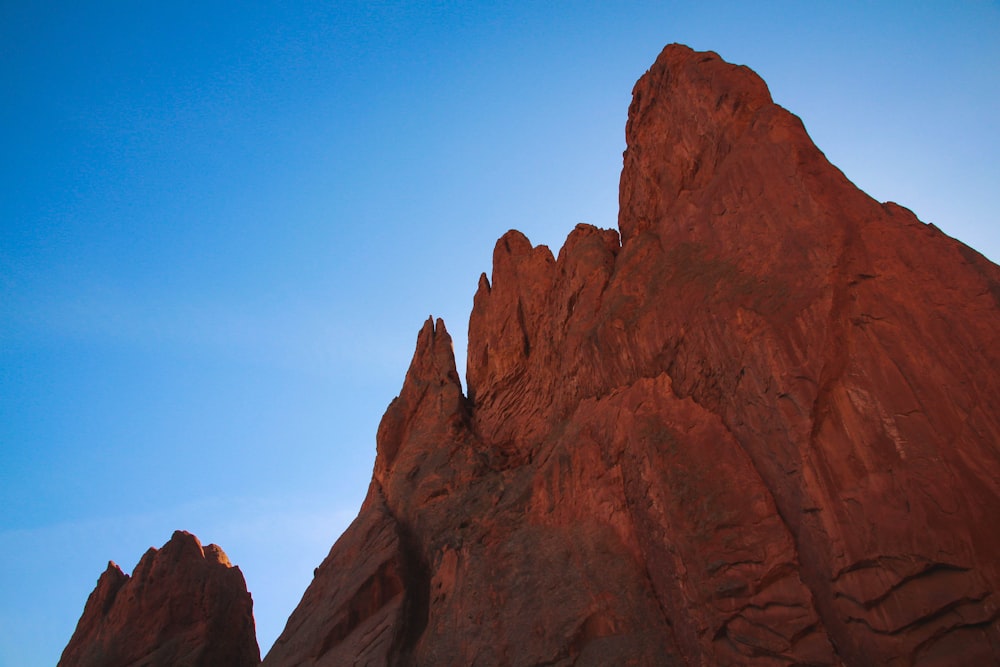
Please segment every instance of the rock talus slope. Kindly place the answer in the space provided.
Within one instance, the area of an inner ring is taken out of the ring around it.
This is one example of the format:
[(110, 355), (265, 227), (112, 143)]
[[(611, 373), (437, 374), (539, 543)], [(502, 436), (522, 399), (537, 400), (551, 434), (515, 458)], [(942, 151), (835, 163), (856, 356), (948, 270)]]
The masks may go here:
[(264, 663), (268, 665), (791, 665), (923, 665), (996, 664), (1000, 659), (1000, 533), (995, 529), (1000, 503), (1000, 269), (896, 204), (876, 202), (851, 184), (813, 145), (798, 118), (775, 104), (756, 73), (672, 44), (634, 87), (621, 182), (619, 232), (579, 225), (556, 256), (512, 230), (496, 244), (492, 279), (481, 277), (469, 326), (467, 395), (463, 394), (444, 322), (425, 323), (402, 389), (382, 419), (373, 481), (359, 516), (333, 548)]
[(59, 665), (69, 667), (252, 667), (260, 663), (250, 596), (240, 569), (232, 565), (224, 552), (214, 544), (203, 547), (195, 536), (178, 530), (161, 549), (149, 549), (129, 577), (115, 563), (109, 563), (88, 600), (75, 632), (62, 654)]

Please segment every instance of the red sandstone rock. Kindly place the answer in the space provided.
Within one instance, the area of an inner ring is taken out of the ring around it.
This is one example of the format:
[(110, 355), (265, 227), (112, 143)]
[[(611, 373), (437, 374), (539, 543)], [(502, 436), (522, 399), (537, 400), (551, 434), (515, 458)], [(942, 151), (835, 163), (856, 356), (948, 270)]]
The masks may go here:
[(1000, 501), (1000, 268), (897, 205), (877, 203), (854, 186), (814, 147), (798, 118), (773, 103), (764, 82), (748, 69), (677, 45), (667, 47), (635, 87), (627, 129), (618, 233), (580, 224), (557, 256), (512, 230), (496, 244), (492, 281), (481, 277), (469, 326), (468, 399), (462, 393), (444, 323), (425, 323), (403, 389), (382, 420), (372, 487), (356, 521), (333, 548), (264, 665), (416, 664), (973, 665), (1000, 663), (1000, 535), (995, 528)]
[(63, 652), (59, 664), (68, 667), (115, 667), (120, 666), (183, 667), (257, 666), (260, 662), (252, 612), (252, 601), (239, 568), (232, 565), (221, 548), (213, 544), (203, 547), (195, 536), (179, 530), (160, 550), (149, 548), (130, 577), (111, 562), (88, 600), (74, 635)]

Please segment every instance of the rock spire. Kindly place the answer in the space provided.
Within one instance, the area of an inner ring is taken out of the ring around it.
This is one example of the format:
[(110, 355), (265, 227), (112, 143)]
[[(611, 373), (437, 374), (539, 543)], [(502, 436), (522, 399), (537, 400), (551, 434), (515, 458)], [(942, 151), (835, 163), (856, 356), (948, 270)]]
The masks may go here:
[(136, 665), (147, 667), (254, 667), (260, 663), (250, 596), (240, 569), (232, 565), (223, 550), (213, 543), (203, 547), (196, 536), (177, 530), (161, 549), (149, 548), (129, 577), (113, 561), (101, 576), (86, 605), (73, 637), (63, 652), (59, 665), (67, 667), (130, 667)]

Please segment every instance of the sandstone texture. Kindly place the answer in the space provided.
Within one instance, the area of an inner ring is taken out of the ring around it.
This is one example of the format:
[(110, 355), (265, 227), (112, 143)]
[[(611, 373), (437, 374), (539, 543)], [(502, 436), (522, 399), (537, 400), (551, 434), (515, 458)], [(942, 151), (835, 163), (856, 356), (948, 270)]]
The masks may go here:
[(250, 596), (240, 569), (232, 565), (223, 550), (213, 544), (203, 547), (195, 536), (178, 530), (161, 549), (149, 548), (129, 577), (115, 563), (110, 563), (87, 602), (73, 637), (63, 652), (59, 666), (68, 667), (251, 667), (260, 663)]
[[(427, 320), (403, 386), (380, 424), (374, 478), (358, 517), (332, 549), (264, 665), (984, 665), (1000, 663), (1000, 339), (1000, 268), (896, 204), (876, 202), (858, 189), (815, 148), (798, 118), (772, 102), (764, 81), (748, 69), (672, 44), (634, 87), (621, 182), (619, 232), (578, 225), (557, 256), (512, 230), (496, 243), (492, 278), (481, 277), (469, 326), (467, 393), (463, 393), (445, 323)], [(78, 633), (87, 632), (101, 609), (114, 611), (132, 583), (109, 571), (95, 591)]]

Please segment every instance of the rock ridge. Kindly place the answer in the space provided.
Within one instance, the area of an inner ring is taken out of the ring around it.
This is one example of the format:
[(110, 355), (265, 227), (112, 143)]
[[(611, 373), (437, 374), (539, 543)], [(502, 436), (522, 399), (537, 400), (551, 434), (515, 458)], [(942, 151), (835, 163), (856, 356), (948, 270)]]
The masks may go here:
[[(990, 524), (1000, 507), (1000, 416), (982, 397), (1000, 395), (1000, 270), (899, 205), (877, 202), (858, 190), (811, 142), (800, 119), (775, 104), (761, 78), (716, 56), (671, 44), (635, 86), (627, 124), (617, 231), (578, 224), (557, 256), (512, 229), (494, 249), (492, 275), (480, 277), (469, 325), (465, 398), (443, 322), (424, 324), (405, 383), (380, 425), (373, 486), (357, 520), (333, 549), (265, 665), (332, 665), (361, 654), (358, 664), (995, 664), (1000, 660), (998, 539)], [(323, 633), (306, 611), (377, 575), (388, 578), (367, 628), (306, 651), (292, 645)], [(343, 567), (364, 568), (344, 585)]]

